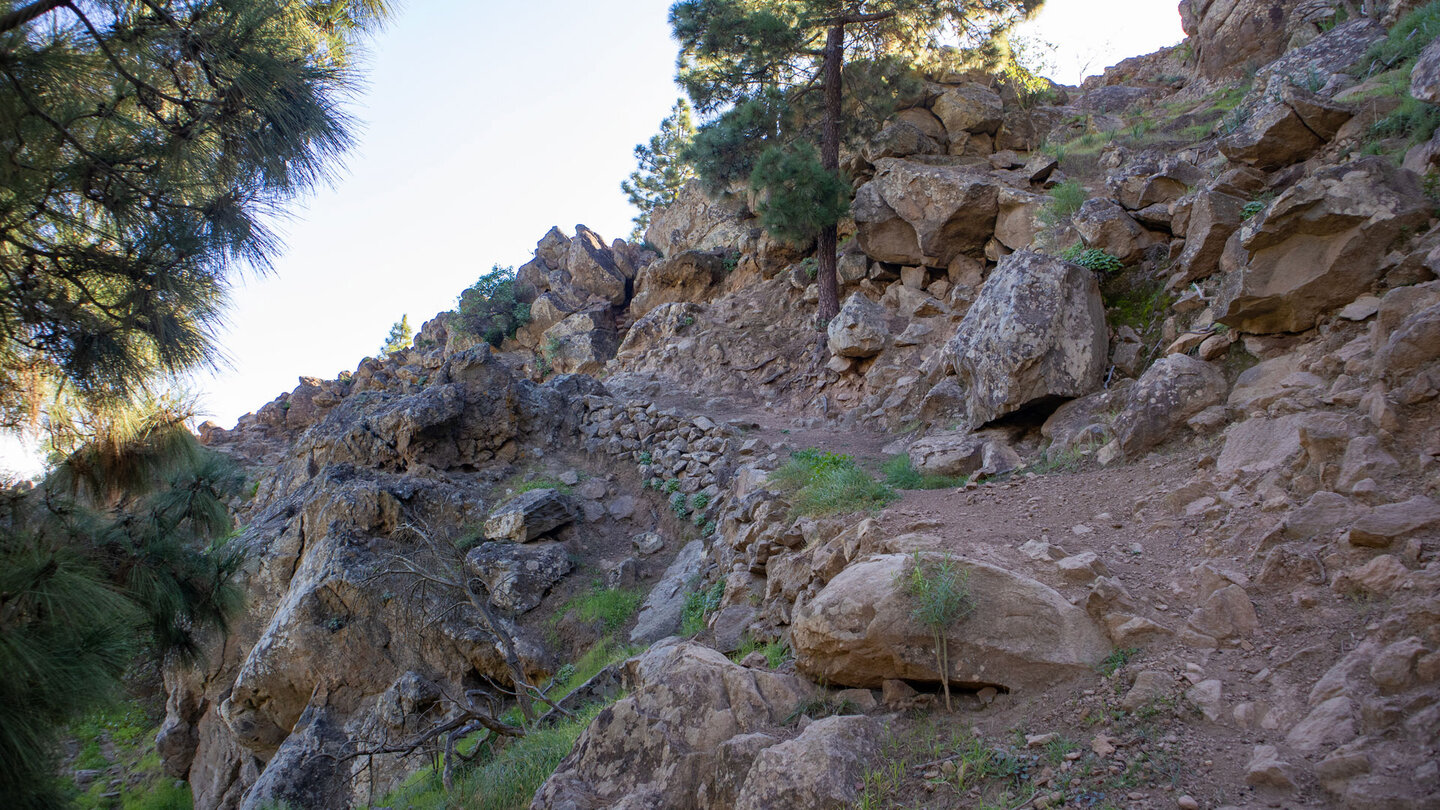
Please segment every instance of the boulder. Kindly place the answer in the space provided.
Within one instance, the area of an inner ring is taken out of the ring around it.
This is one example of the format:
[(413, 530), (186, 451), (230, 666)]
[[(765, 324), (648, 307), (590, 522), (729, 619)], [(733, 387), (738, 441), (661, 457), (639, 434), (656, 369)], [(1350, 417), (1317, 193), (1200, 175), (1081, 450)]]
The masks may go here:
[(663, 257), (670, 257), (688, 250), (708, 250), (720, 247), (731, 248), (745, 245), (750, 239), (750, 214), (741, 202), (733, 198), (711, 199), (704, 191), (698, 181), (692, 181), (681, 188), (674, 203), (654, 210), (645, 233), (645, 241), (659, 249)]
[(766, 748), (757, 755), (733, 806), (737, 810), (770, 810), (774, 808), (788, 808), (792, 810), (847, 810), (854, 807), (864, 780), (865, 768), (882, 736), (879, 721), (862, 716), (831, 716), (812, 723), (795, 739)]
[(1410, 80), (1410, 93), (1413, 98), (1432, 104), (1440, 104), (1440, 39), (1431, 42), (1423, 51), (1412, 69)]
[(983, 453), (986, 442), (982, 437), (962, 434), (941, 434), (920, 439), (910, 446), (907, 452), (915, 468), (923, 474), (953, 476), (970, 475), (983, 465)]
[(1246, 203), (1240, 198), (1217, 191), (1204, 191), (1196, 195), (1190, 207), (1184, 249), (1174, 265), (1174, 272), (1167, 284), (1168, 289), (1174, 289), (1217, 272), (1226, 243), (1244, 220), (1243, 209)]
[(702, 541), (694, 540), (684, 546), (642, 603), (637, 621), (630, 635), (630, 643), (650, 643), (674, 633), (678, 628), (691, 581), (701, 573), (705, 558), (705, 549)]
[(1300, 332), (1312, 327), (1321, 315), (1355, 300), (1379, 277), (1382, 265), (1374, 257), (1384, 255), (1403, 230), (1422, 226), (1429, 218), (1429, 206), (1413, 174), (1399, 170), (1382, 158), (1365, 158), (1311, 174), (1278, 197), (1264, 214), (1246, 223), (1236, 236), (1241, 254), (1238, 267), (1222, 261), (1225, 274), (1216, 303), (1218, 321), (1245, 332)]
[(623, 664), (623, 680), (630, 694), (599, 714), (536, 794), (531, 808), (581, 808), (697, 807), (712, 810), (735, 806), (737, 788), (745, 782), (759, 754), (779, 741), (764, 732), (776, 728), (814, 694), (814, 686), (797, 677), (741, 667), (717, 651), (692, 643), (672, 639)]
[(608, 305), (599, 305), (569, 315), (543, 333), (540, 340), (540, 352), (554, 372), (564, 374), (597, 374), (617, 352), (619, 340), (611, 310)]
[(935, 100), (931, 108), (933, 113), (944, 124), (952, 144), (964, 144), (969, 134), (996, 134), (1005, 118), (1002, 99), (986, 86), (971, 82), (948, 89)]
[(886, 347), (890, 334), (887, 311), (860, 292), (854, 292), (844, 303), (836, 317), (830, 321), (827, 330), (829, 351), (835, 356), (860, 358), (869, 357), (879, 353)]
[(873, 136), (863, 152), (866, 160), (872, 162), (884, 158), (901, 158), (919, 154), (923, 155), (940, 154), (944, 152), (944, 147), (915, 124), (903, 120), (890, 123)]
[(1031, 245), (1038, 230), (1036, 216), (1049, 199), (1045, 196), (1015, 189), (1005, 188), (999, 192), (995, 237), (999, 242), (1012, 250), (1023, 250)]
[(1208, 79), (1217, 79), (1237, 73), (1246, 65), (1264, 65), (1282, 54), (1287, 40), (1285, 35), (1291, 4), (1277, 0), (1184, 0), (1180, 4), (1181, 22), (1194, 51), (1199, 74)]
[[(1059, 593), (1032, 579), (984, 563), (960, 561), (967, 572), (975, 611), (947, 631), (952, 683), (972, 686), (999, 685), (1013, 690), (1036, 687), (1086, 670), (1109, 654), (1108, 641), (1084, 610), (1069, 603)], [(912, 602), (896, 584), (914, 565), (910, 554), (882, 554), (851, 565), (829, 582), (812, 600), (795, 607), (791, 635), (798, 668), (806, 674), (839, 685), (876, 688), (891, 678), (935, 683), (939, 677), (930, 633), (911, 619)], [(932, 551), (921, 556), (939, 558)]]
[(531, 304), (530, 311), (530, 319), (525, 327), (532, 332), (542, 334), (553, 326), (559, 323), (574, 312), (558, 294), (547, 291), (535, 298)]
[(1085, 202), (1072, 219), (1072, 223), (1087, 247), (1098, 248), (1126, 263), (1130, 263), (1139, 259), (1146, 248), (1155, 243), (1155, 237), (1114, 202), (1101, 198), (1095, 198)]
[(1172, 432), (1201, 411), (1224, 400), (1227, 385), (1222, 372), (1214, 365), (1183, 354), (1169, 355), (1154, 363), (1126, 393), (1124, 406), (1116, 422), (1116, 436), (1123, 451), (1131, 457), (1166, 440)]
[(858, 231), (858, 241), (864, 252), (876, 260), (911, 266), (947, 267), (958, 254), (979, 255), (994, 232), (998, 205), (998, 185), (989, 174), (958, 167), (934, 166), (888, 158), (877, 160), (874, 178), (858, 189), (852, 208)]
[(1105, 317), (1098, 282), (1092, 272), (1051, 256), (1022, 251), (1004, 258), (987, 281), (944, 351), (944, 361), (953, 369), (966, 396), (966, 423), (971, 429), (1028, 406), (1046, 404), (1089, 393), (1100, 386), (1108, 351)]
[(1377, 548), (1387, 548), (1395, 542), (1423, 529), (1440, 526), (1440, 504), (1425, 496), (1417, 496), (1406, 501), (1378, 506), (1358, 519), (1350, 529), (1349, 540), (1354, 545)]
[(538, 606), (549, 589), (573, 569), (574, 565), (562, 544), (554, 542), (544, 542), (522, 545), (511, 542), (487, 542), (479, 545), (466, 555), (466, 564), (469, 570), (487, 586), (491, 603), (497, 607), (515, 614), (527, 612)]
[(921, 107), (914, 107), (899, 111), (894, 117), (893, 121), (906, 123), (917, 128), (926, 136), (938, 143), (944, 145), (948, 140), (946, 130), (943, 123), (929, 110)]
[(1206, 174), (1190, 162), (1172, 156), (1158, 161), (1151, 159), (1136, 161), (1126, 165), (1122, 172), (1109, 178), (1107, 183), (1115, 193), (1115, 197), (1123, 207), (1131, 211), (1138, 211), (1157, 205), (1166, 206), (1189, 193), (1190, 189), (1199, 185), (1206, 179)]
[(604, 242), (600, 236), (583, 225), (576, 225), (576, 236), (571, 238), (565, 254), (563, 269), (570, 275), (569, 286), (575, 292), (577, 303), (584, 304), (598, 299), (613, 305), (624, 305), (627, 300), (627, 278), (613, 252)]
[(1250, 114), (1238, 129), (1220, 141), (1219, 148), (1224, 155), (1234, 161), (1266, 170), (1282, 168), (1307, 157), (1324, 143), (1318, 135), (1307, 127), (1298, 112), (1282, 101), (1272, 101), (1261, 106)]
[(629, 308), (633, 318), (637, 320), (658, 306), (667, 303), (696, 301), (702, 298), (706, 291), (723, 277), (725, 262), (723, 258), (712, 253), (689, 250), (651, 264), (639, 271), (634, 284), (635, 293)]
[(532, 541), (574, 521), (577, 517), (576, 508), (569, 497), (552, 488), (542, 488), (523, 492), (493, 511), (484, 523), (484, 534), (487, 539), (524, 543)]

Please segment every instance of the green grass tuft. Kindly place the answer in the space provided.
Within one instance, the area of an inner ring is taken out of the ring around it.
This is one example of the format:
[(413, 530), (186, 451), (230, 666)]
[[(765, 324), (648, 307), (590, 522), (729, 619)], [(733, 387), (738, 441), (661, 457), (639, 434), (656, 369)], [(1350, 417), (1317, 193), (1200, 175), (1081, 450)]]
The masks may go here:
[(880, 509), (898, 497), (890, 487), (874, 479), (871, 474), (857, 466), (853, 458), (846, 455), (824, 452), (812, 448), (792, 453), (790, 461), (770, 474), (770, 481), (790, 497), (794, 516), (824, 516)]
[(1060, 257), (1066, 261), (1086, 268), (1096, 272), (1107, 273), (1115, 273), (1124, 269), (1124, 264), (1120, 259), (1098, 248), (1086, 248), (1081, 244), (1077, 243), (1064, 251)]
[(692, 637), (699, 634), (705, 630), (707, 617), (718, 609), (724, 593), (724, 581), (718, 581), (707, 589), (688, 593), (682, 613), (681, 628), (680, 632), (682, 636)]
[(915, 467), (907, 454), (899, 454), (888, 460), (881, 468), (887, 485), (898, 490), (925, 490), (964, 487), (968, 479), (964, 476), (947, 476), (921, 473)]
[(1053, 187), (1049, 193), (1050, 198), (1038, 213), (1038, 220), (1043, 227), (1050, 228), (1058, 226), (1077, 213), (1089, 197), (1079, 180), (1070, 180)]
[(1424, 48), (1440, 34), (1440, 0), (1435, 0), (1402, 17), (1390, 30), (1386, 38), (1372, 45), (1357, 65), (1362, 76), (1369, 76), (1390, 70), (1412, 65)]
[(589, 590), (572, 597), (555, 615), (556, 624), (567, 614), (572, 614), (580, 621), (588, 624), (599, 623), (601, 634), (609, 635), (622, 627), (634, 614), (643, 600), (643, 595), (639, 590), (624, 588), (605, 588), (597, 580)]

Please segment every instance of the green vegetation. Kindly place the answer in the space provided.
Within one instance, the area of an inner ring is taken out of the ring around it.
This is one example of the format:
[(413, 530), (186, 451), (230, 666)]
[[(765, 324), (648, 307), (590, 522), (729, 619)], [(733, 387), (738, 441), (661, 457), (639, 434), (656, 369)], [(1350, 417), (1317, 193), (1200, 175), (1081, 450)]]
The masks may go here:
[(724, 580), (718, 581), (708, 588), (689, 593), (683, 608), (680, 633), (684, 636), (694, 636), (704, 632), (709, 615), (718, 610), (724, 593)]
[(516, 331), (530, 321), (530, 305), (519, 301), (517, 297), (515, 269), (497, 264), (460, 295), (457, 308), (447, 314), (447, 324), (456, 331), (477, 337), (498, 348), (504, 340), (515, 336)]
[[(136, 701), (126, 700), (83, 717), (64, 730), (78, 745), (78, 752), (69, 766), (74, 769), (99, 771), (100, 775), (81, 790), (79, 785), (64, 779), (62, 789), (69, 806), (81, 810), (98, 810), (115, 807), (125, 810), (190, 810), (191, 798), (188, 785), (176, 783), (164, 775), (158, 754), (154, 750), (153, 741), (157, 729)], [(117, 788), (109, 784), (114, 777), (107, 772), (113, 769), (123, 780)], [(118, 801), (105, 795), (119, 791)]]
[(409, 348), (414, 336), (413, 330), (409, 323), (408, 315), (402, 315), (402, 320), (392, 326), (380, 351), (381, 356), (388, 356)]
[(948, 555), (936, 559), (923, 556), (917, 551), (913, 557), (909, 571), (901, 576), (897, 584), (913, 603), (911, 617), (930, 632), (934, 643), (938, 672), (942, 686), (947, 711), (952, 711), (947, 633), (953, 624), (966, 618), (975, 609), (969, 587), (968, 570), (962, 568), (957, 560)]
[(1253, 200), (1245, 204), (1241, 210), (1242, 219), (1246, 220), (1250, 219), (1264, 211), (1268, 204), (1265, 200)]
[(782, 641), (777, 639), (762, 643), (747, 635), (742, 639), (740, 647), (730, 656), (735, 662), (740, 662), (753, 653), (759, 651), (765, 657), (767, 665), (770, 669), (776, 669), (792, 657), (791, 649)]
[(590, 589), (570, 598), (554, 616), (553, 622), (558, 623), (564, 616), (572, 614), (580, 622), (597, 626), (601, 635), (609, 635), (622, 627), (635, 613), (643, 599), (643, 595), (639, 590), (624, 588), (606, 588), (597, 580)]
[(1372, 45), (1363, 58), (1357, 63), (1356, 70), (1361, 77), (1370, 76), (1396, 69), (1403, 69), (1407, 72), (1427, 45), (1440, 35), (1440, 0), (1435, 0), (1411, 12), (1396, 22), (1389, 31), (1386, 38)]
[(542, 489), (552, 489), (567, 495), (573, 493), (573, 487), (555, 478), (547, 476), (541, 476), (520, 482), (515, 488), (516, 494)]
[(1069, 180), (1054, 187), (1049, 191), (1049, 199), (1038, 213), (1037, 219), (1044, 228), (1053, 228), (1063, 224), (1079, 211), (1088, 198), (1086, 190), (1078, 180)]
[(521, 810), (528, 807), (535, 793), (573, 747), (582, 733), (606, 705), (595, 704), (550, 727), (536, 728), (493, 753), (482, 752), (478, 763), (458, 770), (451, 790), (446, 790), (439, 773), (432, 767), (419, 771), (383, 800), (382, 805), (417, 810)]
[(563, 666), (554, 679), (552, 688), (546, 691), (550, 699), (557, 701), (573, 692), (598, 674), (609, 665), (627, 659), (640, 652), (641, 648), (635, 645), (621, 645), (612, 638), (606, 637), (592, 647), (575, 663)]
[(821, 516), (879, 509), (896, 499), (897, 495), (890, 487), (878, 481), (868, 472), (858, 467), (851, 456), (810, 449), (792, 452), (790, 460), (770, 474), (770, 481), (790, 497), (793, 513), (798, 516)]
[(929, 474), (923, 474), (916, 470), (908, 454), (898, 454), (886, 461), (882, 467), (886, 485), (898, 490), (923, 490), (953, 488), (964, 486), (967, 482), (966, 476), (949, 476)]
[(869, 134), (869, 129), (920, 88), (916, 66), (899, 54), (922, 52), (930, 40), (952, 35), (996, 54), (1005, 34), (1037, 4), (1032, 0), (952, 1), (892, 0), (842, 8), (824, 0), (742, 3), (731, 0), (682, 0), (673, 5), (669, 14), (673, 35), (680, 44), (677, 78), (701, 114), (714, 116), (701, 126), (685, 156), (711, 190), (725, 190), (746, 179), (757, 196), (762, 223), (778, 238), (795, 243), (816, 242), (819, 288), (818, 322), (826, 323), (837, 314), (837, 224), (849, 205), (849, 181), (838, 171), (842, 140), (856, 146)]
[(1105, 677), (1109, 677), (1122, 668), (1136, 655), (1140, 652), (1140, 648), (1118, 648), (1113, 651), (1097, 666), (1097, 670)]
[(661, 121), (659, 132), (650, 138), (648, 144), (637, 145), (633, 151), (639, 167), (620, 185), (629, 202), (639, 210), (630, 237), (633, 242), (640, 241), (649, 225), (651, 215), (657, 209), (674, 203), (682, 187), (695, 176), (693, 169), (680, 157), (694, 138), (695, 128), (692, 109), (685, 99), (677, 99), (669, 115)]
[(1409, 95), (1407, 90), (1399, 106), (1394, 110), (1371, 126), (1368, 133), (1372, 138), (1404, 137), (1411, 145), (1428, 141), (1440, 125), (1440, 107), (1416, 99)]
[(1081, 244), (1077, 243), (1060, 254), (1062, 259), (1072, 263), (1100, 273), (1115, 273), (1124, 269), (1124, 264), (1120, 259), (1098, 248), (1086, 248)]

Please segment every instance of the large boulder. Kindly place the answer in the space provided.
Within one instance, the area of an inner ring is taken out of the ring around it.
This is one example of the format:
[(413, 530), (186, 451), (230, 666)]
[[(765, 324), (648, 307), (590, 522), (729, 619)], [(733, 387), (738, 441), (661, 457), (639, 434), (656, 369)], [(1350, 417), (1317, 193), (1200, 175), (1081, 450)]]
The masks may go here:
[(1104, 310), (1098, 283), (1092, 272), (1054, 257), (1022, 251), (1005, 257), (991, 275), (945, 350), (945, 357), (966, 393), (966, 422), (971, 429), (1028, 406), (1084, 395), (1098, 388), (1103, 375), (1108, 345)]
[(564, 268), (569, 274), (569, 285), (578, 304), (601, 300), (609, 304), (618, 306), (626, 303), (628, 288), (625, 268), (629, 265), (618, 262), (613, 252), (597, 234), (583, 225), (577, 225), (576, 234), (569, 242), (564, 261)]
[(840, 311), (827, 327), (828, 346), (831, 354), (842, 357), (864, 358), (878, 354), (885, 348), (890, 335), (887, 312), (884, 308), (873, 302), (861, 292), (855, 292), (846, 300)]
[(1047, 196), (1010, 188), (1005, 188), (1000, 191), (998, 198), (998, 212), (994, 238), (1011, 250), (1022, 250), (1029, 247), (1039, 229), (1036, 217), (1049, 200)]
[(1097, 248), (1127, 263), (1138, 260), (1147, 248), (1158, 240), (1153, 235), (1131, 217), (1120, 205), (1102, 198), (1095, 198), (1085, 202), (1072, 219), (1073, 225), (1087, 247)]
[(1410, 94), (1416, 99), (1432, 104), (1440, 104), (1440, 39), (1431, 42), (1422, 52), (1411, 72)]
[(948, 89), (935, 100), (931, 109), (944, 125), (952, 144), (965, 144), (970, 134), (996, 134), (1004, 120), (1003, 104), (1000, 96), (986, 86), (971, 82)]
[(466, 564), (469, 570), (487, 586), (491, 603), (497, 607), (515, 614), (527, 612), (538, 606), (549, 589), (573, 569), (574, 565), (562, 544), (554, 542), (544, 542), (522, 545), (510, 542), (487, 542), (479, 545), (466, 555)]
[(1196, 195), (1191, 204), (1184, 249), (1175, 263), (1175, 270), (1166, 286), (1172, 289), (1216, 273), (1227, 241), (1245, 220), (1244, 213), (1245, 200), (1219, 191), (1204, 191)]
[(761, 752), (780, 741), (768, 734), (814, 694), (814, 687), (798, 677), (743, 668), (712, 648), (673, 639), (657, 645), (624, 665), (624, 680), (631, 694), (600, 713), (536, 794), (531, 808), (594, 808), (692, 807), (716, 810), (735, 806), (736, 794)]
[(1287, 21), (1292, 3), (1281, 0), (1184, 0), (1180, 4), (1181, 22), (1194, 51), (1200, 74), (1209, 80), (1237, 73), (1245, 67), (1264, 65), (1283, 54), (1286, 42)]
[[(899, 120), (888, 124), (872, 137), (864, 150), (865, 159), (871, 162), (884, 158), (901, 158), (916, 154), (925, 155), (944, 153), (944, 147), (917, 125), (906, 120)], [(942, 131), (941, 140), (945, 140)]]
[(733, 806), (738, 810), (771, 810), (776, 807), (794, 810), (848, 810), (856, 806), (867, 763), (880, 741), (881, 724), (868, 716), (829, 716), (810, 724), (797, 738), (763, 749), (750, 768)]
[(600, 371), (608, 360), (614, 357), (620, 343), (611, 308), (602, 304), (573, 313), (549, 328), (541, 335), (539, 348), (542, 355), (554, 371), (563, 374), (594, 374)]
[[(1016, 690), (1036, 687), (1083, 672), (1109, 654), (1109, 643), (1084, 610), (1069, 603), (1056, 591), (1036, 581), (992, 565), (960, 561), (967, 572), (974, 613), (947, 629), (952, 684), (973, 686), (994, 685)], [(796, 607), (790, 634), (800, 671), (834, 685), (875, 688), (892, 679), (935, 683), (940, 680), (930, 631), (911, 619), (912, 601), (897, 584), (912, 568), (911, 554), (881, 554), (853, 564), (836, 576), (811, 600)], [(923, 552), (922, 558), (939, 558), (934, 552)]]
[(1382, 271), (1378, 260), (1403, 231), (1420, 227), (1428, 221), (1430, 207), (1414, 175), (1396, 168), (1379, 157), (1358, 160), (1315, 173), (1284, 192), (1262, 215), (1246, 223), (1238, 233), (1238, 258), (1232, 261), (1228, 248), (1222, 266), (1226, 273), (1215, 306), (1219, 322), (1249, 333), (1298, 332), (1311, 328), (1321, 315), (1348, 303), (1370, 288)]
[(658, 249), (663, 256), (670, 257), (689, 250), (708, 250), (720, 247), (735, 247), (743, 244), (749, 239), (751, 215), (740, 201), (732, 198), (713, 199), (705, 193), (698, 181), (692, 181), (684, 186), (677, 195), (675, 202), (652, 211), (650, 221), (645, 233), (645, 241)]
[(552, 488), (540, 488), (523, 492), (493, 511), (484, 523), (484, 536), (489, 540), (527, 543), (573, 522), (577, 516), (577, 511), (570, 497)]
[(1155, 362), (1126, 393), (1125, 405), (1116, 421), (1116, 437), (1125, 453), (1132, 456), (1165, 441), (1172, 432), (1201, 411), (1224, 400), (1227, 386), (1222, 372), (1214, 365), (1183, 354), (1174, 354)]
[(655, 262), (640, 270), (635, 281), (635, 295), (629, 306), (632, 317), (638, 319), (662, 304), (697, 300), (724, 275), (725, 260), (714, 253), (688, 250), (663, 260)]
[(877, 160), (875, 177), (858, 189), (851, 209), (857, 224), (859, 243), (864, 252), (876, 260), (912, 266), (921, 265), (944, 268), (959, 254), (979, 255), (995, 231), (999, 185), (990, 174), (957, 167), (928, 165), (889, 158)]
[(1219, 147), (1223, 154), (1232, 160), (1266, 170), (1281, 168), (1308, 157), (1324, 142), (1307, 126), (1296, 110), (1281, 101), (1272, 101), (1261, 106), (1247, 117), (1240, 127), (1221, 141)]

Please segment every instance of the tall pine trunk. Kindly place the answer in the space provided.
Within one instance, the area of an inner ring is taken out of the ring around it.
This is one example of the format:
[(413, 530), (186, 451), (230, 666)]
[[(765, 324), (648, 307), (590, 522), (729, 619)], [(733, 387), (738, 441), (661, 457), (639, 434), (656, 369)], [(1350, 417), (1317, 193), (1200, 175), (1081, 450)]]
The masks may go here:
[[(836, 23), (828, 29), (822, 68), (825, 110), (821, 143), (821, 162), (825, 169), (834, 172), (838, 171), (840, 133), (844, 24)], [(822, 331), (839, 312), (837, 272), (838, 227), (832, 224), (825, 227), (817, 237), (817, 277), (819, 297), (818, 326)]]

